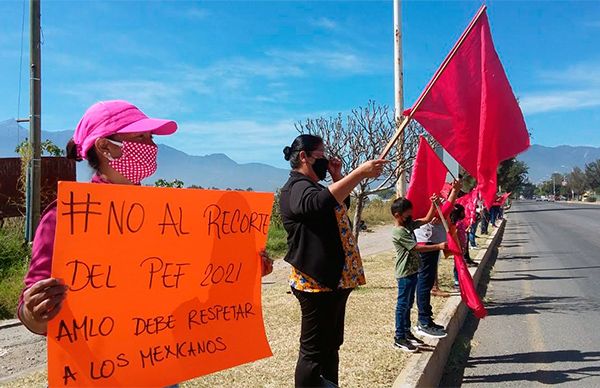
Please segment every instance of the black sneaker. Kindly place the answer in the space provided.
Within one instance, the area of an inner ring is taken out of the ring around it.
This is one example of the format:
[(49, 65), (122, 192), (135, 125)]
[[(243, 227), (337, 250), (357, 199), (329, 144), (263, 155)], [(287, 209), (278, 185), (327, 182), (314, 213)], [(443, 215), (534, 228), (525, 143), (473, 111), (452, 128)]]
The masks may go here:
[(431, 338), (443, 338), (447, 336), (447, 335), (446, 331), (438, 326), (439, 327), (431, 326), (433, 325), (423, 326), (419, 323), (418, 325), (417, 323), (416, 333), (417, 335), (424, 336)]
[(395, 339), (394, 346), (399, 349), (406, 352), (410, 353), (414, 353), (418, 350), (416, 346), (406, 339)]
[(416, 337), (410, 332), (409, 331), (406, 335), (406, 339), (415, 346), (421, 346), (425, 345), (424, 341), (423, 341)]
[(436, 324), (436, 323), (432, 320), (429, 325), (429, 326), (439, 329), (443, 331), (445, 331), (445, 327), (441, 325)]

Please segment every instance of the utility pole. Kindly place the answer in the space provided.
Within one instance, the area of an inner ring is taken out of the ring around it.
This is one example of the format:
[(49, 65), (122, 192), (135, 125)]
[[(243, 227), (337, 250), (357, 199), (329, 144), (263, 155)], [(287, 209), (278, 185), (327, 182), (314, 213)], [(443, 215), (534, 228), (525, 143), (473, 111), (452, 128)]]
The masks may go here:
[[(403, 94), (403, 70), (402, 47), (402, 31), (401, 24), (402, 20), (401, 13), (401, 0), (393, 0), (394, 26), (394, 81), (395, 101), (394, 110), (396, 127), (401, 121), (404, 103)], [(402, 168), (398, 175), (398, 179), (396, 185), (396, 196), (398, 197), (406, 195), (406, 174)], [(405, 136), (404, 132), (398, 142), (398, 162), (401, 163), (404, 156), (404, 150)]]
[(32, 241), (40, 218), (41, 204), (40, 196), (41, 178), (41, 50), (40, 27), (41, 9), (40, 0), (30, 0), (30, 106), (29, 127), (30, 129), (29, 140), (32, 152), (32, 156), (27, 174), (27, 226), (26, 235), (27, 241)]

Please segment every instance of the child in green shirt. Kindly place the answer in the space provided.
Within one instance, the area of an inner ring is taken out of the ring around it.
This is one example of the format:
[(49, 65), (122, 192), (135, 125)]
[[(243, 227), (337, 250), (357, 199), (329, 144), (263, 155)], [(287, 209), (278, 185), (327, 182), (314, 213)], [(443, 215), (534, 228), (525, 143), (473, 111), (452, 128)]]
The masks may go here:
[[(410, 330), (410, 312), (414, 301), (417, 282), (417, 275), (419, 267), (419, 252), (426, 252), (446, 249), (446, 243), (427, 245), (417, 245), (413, 230), (432, 221), (436, 209), (432, 204), (426, 217), (416, 220), (412, 220), (412, 204), (407, 198), (398, 198), (391, 204), (391, 212), (395, 220), (395, 226), (392, 231), (393, 241), (396, 250), (395, 265), (395, 275), (398, 286), (398, 293), (396, 311), (396, 328), (394, 345), (401, 350), (412, 353), (417, 351), (417, 345), (423, 345), (422, 341), (413, 336)], [(437, 201), (435, 194), (432, 198), (432, 202)]]

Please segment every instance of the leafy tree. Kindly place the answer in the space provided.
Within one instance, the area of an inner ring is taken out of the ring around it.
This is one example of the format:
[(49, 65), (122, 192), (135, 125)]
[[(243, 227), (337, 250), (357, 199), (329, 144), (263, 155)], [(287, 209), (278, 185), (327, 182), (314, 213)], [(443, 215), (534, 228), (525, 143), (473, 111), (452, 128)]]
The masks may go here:
[(162, 178), (156, 181), (155, 180), (154, 186), (157, 187), (164, 187), (179, 188), (183, 188), (184, 186), (184, 182), (178, 179), (173, 179), (172, 181), (168, 181)]
[(586, 180), (590, 189), (597, 191), (600, 189), (600, 159), (585, 165), (585, 172)]
[(518, 192), (527, 179), (528, 167), (523, 161), (519, 161), (515, 158), (511, 158), (500, 163), (498, 171), (497, 183), (501, 190), (507, 192)]
[[(64, 150), (51, 141), (52, 140), (47, 139), (41, 143), (41, 151), (42, 155), (47, 154), (45, 155), (57, 157), (64, 156)], [(26, 149), (31, 147), (28, 139), (27, 138), (20, 143), (20, 144), (15, 147), (15, 152), (21, 155), (27, 152)]]
[(583, 194), (586, 190), (588, 188), (588, 184), (585, 172), (578, 167), (574, 167), (573, 169), (566, 177), (567, 182), (570, 189), (574, 194), (579, 195)]
[(524, 196), (525, 198), (530, 199), (533, 197), (536, 191), (536, 186), (532, 183), (528, 181), (521, 186), (520, 194)]
[(45, 151), (48, 155), (56, 157), (60, 157), (64, 155), (64, 150), (60, 147), (59, 147), (50, 140), (48, 139), (41, 143), (42, 151)]

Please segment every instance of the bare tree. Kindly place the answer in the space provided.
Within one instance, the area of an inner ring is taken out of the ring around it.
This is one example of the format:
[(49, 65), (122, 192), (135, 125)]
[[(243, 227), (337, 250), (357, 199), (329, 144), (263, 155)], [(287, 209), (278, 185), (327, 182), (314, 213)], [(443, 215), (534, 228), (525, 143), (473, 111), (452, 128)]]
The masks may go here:
[[(322, 137), (329, 155), (339, 158), (343, 162), (342, 173), (346, 175), (366, 161), (379, 158), (380, 153), (393, 136), (397, 127), (393, 114), (387, 106), (378, 104), (370, 100), (366, 106), (354, 109), (344, 118), (341, 113), (334, 117), (310, 119), (295, 124), (296, 129), (301, 133), (313, 134)], [(399, 172), (410, 169), (417, 150), (419, 134), (424, 134), (422, 127), (415, 122), (411, 122), (404, 132), (405, 144), (402, 155), (399, 155), (398, 148), (394, 146), (387, 158), (390, 162), (385, 168), (382, 176), (376, 179), (365, 179), (353, 191), (352, 196), (356, 202), (356, 208), (353, 220), (353, 233), (357, 242), (359, 237), (361, 216), (369, 195), (390, 189), (395, 186)]]

